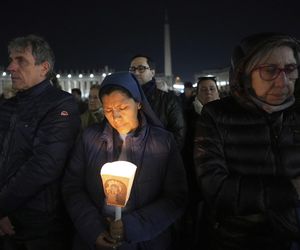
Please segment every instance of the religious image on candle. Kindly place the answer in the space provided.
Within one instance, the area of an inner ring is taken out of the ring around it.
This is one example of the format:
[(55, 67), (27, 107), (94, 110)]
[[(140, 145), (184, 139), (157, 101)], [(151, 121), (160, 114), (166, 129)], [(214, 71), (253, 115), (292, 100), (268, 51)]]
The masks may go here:
[(113, 179), (107, 179), (104, 183), (104, 189), (106, 197), (106, 202), (108, 205), (121, 206), (125, 206), (126, 199), (127, 193), (128, 179), (126, 178), (121, 178), (123, 179), (122, 181), (118, 178), (113, 177)]
[(104, 190), (106, 197), (106, 201), (107, 205), (109, 205), (121, 207), (125, 207), (129, 197), (133, 181), (136, 168), (135, 164), (125, 161), (115, 161), (117, 162), (112, 162), (104, 164), (101, 170), (101, 176)]

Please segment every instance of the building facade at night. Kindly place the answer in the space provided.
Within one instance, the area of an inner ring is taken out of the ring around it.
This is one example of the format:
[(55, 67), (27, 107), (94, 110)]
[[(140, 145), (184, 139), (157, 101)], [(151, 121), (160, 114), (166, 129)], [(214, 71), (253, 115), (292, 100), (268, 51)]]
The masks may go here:
[[(58, 82), (61, 87), (61, 89), (70, 93), (72, 88), (78, 88), (81, 90), (83, 98), (87, 98), (89, 93), (90, 86), (94, 84), (101, 84), (106, 75), (113, 73), (115, 69), (109, 68), (107, 65), (104, 69), (100, 69), (97, 71), (93, 70), (84, 72), (80, 72), (77, 70), (63, 71), (59, 71), (56, 76), (57, 76)], [(219, 69), (204, 70), (199, 72), (195, 74), (194, 79), (196, 84), (198, 77), (207, 76), (216, 76), (218, 86), (221, 92), (229, 92), (229, 68), (223, 68)], [(3, 69), (5, 68), (0, 68), (0, 94), (4, 93), (2, 89), (11, 87), (11, 81), (10, 74)], [(158, 73), (156, 76), (157, 83), (160, 84), (162, 89), (172, 89), (172, 86), (167, 85), (167, 80), (164, 75)], [(175, 88), (179, 91), (183, 91), (183, 83), (179, 80), (174, 83), (173, 88)]]
[[(108, 75), (115, 71), (114, 70), (105, 65), (104, 69), (94, 70), (84, 72), (80, 72), (76, 70), (64, 71), (59, 71), (56, 75), (58, 82), (61, 87), (61, 89), (67, 92), (71, 93), (71, 88), (78, 88), (81, 90), (83, 98), (87, 98), (89, 93), (90, 86), (96, 84), (101, 84), (106, 75)], [(0, 94), (4, 93), (2, 89), (11, 87), (11, 81), (10, 74), (0, 67)]]
[[(92, 85), (97, 84), (101, 84), (104, 78), (115, 71), (115, 70), (106, 66), (102, 69), (96, 70), (89, 70), (85, 72), (79, 72), (78, 70), (62, 71), (58, 71), (57, 75), (57, 79), (61, 89), (70, 93), (72, 88), (78, 88), (81, 90), (82, 96), (84, 99), (88, 97), (91, 84)], [(181, 81), (180, 77), (175, 77), (172, 72), (171, 41), (170, 29), (168, 19), (167, 13), (165, 13), (164, 34), (164, 73), (156, 73), (155, 77), (160, 89), (166, 90), (170, 89), (174, 89), (178, 92), (182, 92), (185, 84)], [(218, 86), (221, 92), (228, 92), (229, 90), (228, 81), (229, 83), (229, 68), (223, 68), (221, 69), (204, 70), (195, 74), (194, 79), (194, 86), (198, 79), (198, 77), (211, 75), (216, 77)], [(3, 94), (3, 89), (11, 87), (11, 83), (10, 74), (6, 72), (4, 68), (0, 66), (0, 94)]]

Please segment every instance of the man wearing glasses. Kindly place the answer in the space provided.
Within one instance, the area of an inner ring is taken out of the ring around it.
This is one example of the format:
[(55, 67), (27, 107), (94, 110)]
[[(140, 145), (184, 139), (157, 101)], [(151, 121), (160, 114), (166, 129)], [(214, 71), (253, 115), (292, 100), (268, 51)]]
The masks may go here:
[(167, 92), (157, 88), (156, 82), (154, 77), (155, 75), (155, 67), (153, 62), (150, 57), (143, 55), (135, 55), (131, 60), (129, 71), (134, 74), (141, 86), (152, 108), (163, 124), (166, 129), (173, 133), (178, 147), (181, 150), (184, 142), (185, 128), (185, 123), (181, 106), (178, 97), (172, 92)]
[(296, 89), (299, 84), (300, 43), (289, 35), (269, 33), (262, 33), (253, 35), (243, 39), (239, 45), (234, 49), (230, 74), (230, 85), (231, 95), (216, 101), (207, 103), (203, 108), (196, 129), (194, 153), (199, 182), (206, 206), (205, 213), (206, 225), (210, 245), (209, 249), (254, 250), (262, 249), (283, 250), (290, 250), (299, 249), (296, 242), (300, 242), (300, 108)]

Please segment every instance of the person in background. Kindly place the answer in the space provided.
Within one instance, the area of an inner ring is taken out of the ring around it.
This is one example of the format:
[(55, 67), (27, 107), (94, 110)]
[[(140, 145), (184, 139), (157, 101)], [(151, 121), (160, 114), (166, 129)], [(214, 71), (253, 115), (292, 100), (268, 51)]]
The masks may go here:
[(15, 38), (8, 44), (9, 62), (7, 69), (11, 73), (12, 86), (17, 92), (16, 96), (9, 99), (0, 106), (0, 233), (3, 243), (2, 250), (17, 250), (21, 249), (32, 250), (64, 250), (69, 248), (69, 238), (68, 223), (61, 196), (60, 188), (61, 180), (67, 159), (80, 127), (80, 119), (77, 106), (72, 95), (53, 87), (49, 79), (54, 67), (54, 55), (48, 43), (42, 38), (35, 35)]
[[(100, 98), (102, 102), (105, 119), (102, 124), (95, 124), (83, 131), (73, 153), (63, 181), (63, 194), (66, 206), (76, 229), (76, 235), (74, 239), (73, 250), (98, 249), (141, 250), (157, 250), (174, 249), (176, 240), (173, 234), (173, 224), (182, 214), (186, 206), (187, 194), (187, 186), (184, 168), (177, 146), (172, 134), (163, 128), (161, 123), (151, 108), (136, 78), (130, 72), (119, 72), (106, 76), (102, 83), (100, 90)], [(122, 220), (113, 221), (115, 208), (106, 204), (102, 180), (99, 174), (104, 163), (123, 160), (136, 164), (137, 168), (130, 196), (126, 206), (122, 210)]]
[(185, 82), (184, 85), (184, 92), (180, 94), (181, 103), (184, 115), (186, 118), (186, 116), (193, 108), (193, 101), (195, 97), (194, 89), (193, 86), (192, 82)]
[(167, 82), (163, 79), (157, 79), (155, 80), (156, 86), (157, 88), (165, 92), (174, 92), (175, 94), (174, 89), (171, 85), (170, 87)]
[[(189, 99), (189, 108), (186, 107), (184, 112), (185, 116), (187, 131), (186, 129), (185, 143), (182, 151), (182, 155), (188, 179), (190, 200), (185, 216), (183, 231), (184, 238), (190, 238), (189, 242), (191, 245), (191, 249), (195, 248), (197, 244), (201, 243), (198, 247), (202, 246), (205, 250), (206, 234), (206, 230), (204, 221), (205, 219), (203, 215), (204, 205), (203, 198), (198, 194), (202, 192), (198, 187), (193, 154), (194, 148), (195, 130), (196, 122), (200, 115), (203, 107), (206, 103), (219, 99), (219, 94), (217, 84), (215, 77), (199, 77), (197, 82), (196, 95)], [(185, 83), (186, 92), (191, 93), (192, 91), (192, 83)], [(189, 97), (192, 94), (188, 94)]]
[(173, 91), (167, 92), (157, 88), (155, 77), (155, 67), (154, 63), (150, 57), (143, 55), (137, 55), (132, 58), (130, 63), (129, 72), (133, 73), (137, 79), (143, 90), (152, 108), (164, 126), (167, 130), (173, 133), (179, 149), (181, 150), (183, 146), (184, 142), (185, 130), (185, 122), (179, 98), (175, 95)]
[(294, 96), (295, 85), (299, 85), (299, 61), (300, 45), (298, 41), (289, 35), (272, 33), (261, 33), (252, 35), (243, 39), (233, 52), (231, 64), (230, 77), (231, 96), (223, 98), (217, 101), (207, 103), (203, 108), (196, 129), (194, 156), (201, 190), (208, 208), (207, 212), (210, 249), (227, 250), (290, 250), (294, 241), (300, 239), (300, 223), (297, 217), (299, 210), (300, 186), (300, 107)]
[(88, 100), (88, 110), (84, 112), (81, 116), (81, 125), (82, 129), (84, 129), (91, 125), (95, 123), (100, 123), (104, 118), (102, 105), (99, 97), (99, 93), (100, 85), (91, 85)]
[(206, 103), (219, 99), (220, 99), (219, 92), (216, 79), (215, 77), (199, 77), (198, 79), (197, 86), (197, 90), (196, 97), (193, 102), (194, 110), (196, 114), (200, 115), (203, 107)]
[(82, 114), (88, 109), (88, 105), (82, 98), (82, 93), (80, 89), (78, 88), (73, 88), (71, 91), (72, 94), (76, 101), (77, 102), (80, 114)]

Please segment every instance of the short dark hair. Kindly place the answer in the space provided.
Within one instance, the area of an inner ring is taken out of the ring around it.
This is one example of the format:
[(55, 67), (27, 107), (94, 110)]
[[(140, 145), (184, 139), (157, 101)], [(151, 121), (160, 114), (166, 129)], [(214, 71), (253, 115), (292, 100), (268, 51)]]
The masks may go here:
[(82, 95), (81, 90), (78, 88), (72, 88), (71, 91), (71, 93), (77, 93), (80, 97)]
[(193, 86), (192, 82), (188, 81), (184, 83), (184, 88), (193, 88)]
[(204, 76), (202, 77), (198, 77), (198, 82), (196, 83), (200, 83), (202, 81), (207, 80), (211, 80), (215, 82), (216, 84), (217, 82), (216, 77), (214, 76)]
[(92, 86), (91, 84), (90, 90), (95, 89), (97, 89), (99, 92), (100, 88), (100, 85), (98, 84), (93, 84)]
[(150, 69), (154, 69), (155, 71), (155, 64), (153, 60), (148, 56), (141, 54), (137, 54), (131, 58), (130, 62), (131, 62), (135, 59), (141, 57), (146, 58), (147, 64), (149, 65)]

